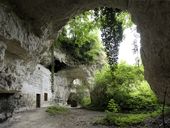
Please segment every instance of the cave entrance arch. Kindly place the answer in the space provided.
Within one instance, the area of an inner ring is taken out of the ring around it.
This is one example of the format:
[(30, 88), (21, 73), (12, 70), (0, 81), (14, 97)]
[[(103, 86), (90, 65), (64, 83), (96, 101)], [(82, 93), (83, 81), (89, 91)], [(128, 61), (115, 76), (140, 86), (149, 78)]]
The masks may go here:
[[(145, 77), (149, 83), (160, 99), (163, 99), (166, 86), (170, 87), (170, 53), (170, 42), (169, 44), (170, 36), (169, 37), (170, 29), (169, 30), (170, 22), (169, 24), (170, 17), (170, 5), (168, 1), (154, 0), (88, 0), (84, 1), (72, 0), (36, 0), (38, 1), (30, 0), (25, 1), (21, 0), (8, 0), (8, 2), (15, 6), (10, 6), (6, 3), (1, 4), (1, 11), (0, 15), (2, 18), (0, 19), (1, 23), (6, 25), (1, 25), (1, 32), (0, 32), (2, 48), (5, 52), (0, 53), (0, 69), (7, 65), (6, 63), (14, 62), (15, 58), (17, 60), (18, 58), (25, 61), (32, 61), (36, 60), (35, 64), (46, 46), (47, 42), (53, 39), (57, 36), (57, 32), (65, 25), (69, 18), (83, 11), (93, 9), (100, 6), (107, 6), (115, 8), (123, 9), (127, 10), (132, 14), (133, 20), (138, 26), (138, 30), (141, 35), (141, 42), (142, 46), (141, 51), (142, 58), (145, 69)], [(167, 99), (170, 99), (170, 89), (167, 93)], [(6, 82), (5, 77), (0, 78)], [(9, 53), (14, 56), (8, 57)], [(4, 4), (8, 5), (6, 10)], [(8, 75), (13, 73), (4, 73)], [(7, 85), (2, 85), (3, 86), (9, 87)], [(32, 58), (29, 56), (31, 53)], [(166, 100), (169, 102), (170, 104), (170, 100)], [(15, 84), (15, 80), (13, 83)]]

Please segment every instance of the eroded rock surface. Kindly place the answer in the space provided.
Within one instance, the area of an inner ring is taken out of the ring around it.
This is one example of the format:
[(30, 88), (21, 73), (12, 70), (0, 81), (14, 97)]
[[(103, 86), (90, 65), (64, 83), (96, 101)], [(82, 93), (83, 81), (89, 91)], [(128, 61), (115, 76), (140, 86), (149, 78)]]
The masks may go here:
[(166, 102), (170, 104), (170, 44), (169, 42), (170, 38), (169, 33), (170, 35), (170, 21), (169, 23), (170, 17), (170, 2), (168, 1), (163, 1), (159, 0), (157, 1), (151, 0), (143, 2), (146, 4), (141, 4), (141, 2), (137, 1), (131, 1), (131, 3), (129, 7), (129, 11), (130, 11), (133, 17), (133, 21), (137, 24), (138, 28), (139, 33), (140, 31), (141, 37), (141, 55), (144, 66), (145, 72), (145, 77), (147, 81), (148, 81), (152, 88), (159, 98), (162, 101), (165, 94), (165, 90), (168, 89), (167, 97), (168, 97)]

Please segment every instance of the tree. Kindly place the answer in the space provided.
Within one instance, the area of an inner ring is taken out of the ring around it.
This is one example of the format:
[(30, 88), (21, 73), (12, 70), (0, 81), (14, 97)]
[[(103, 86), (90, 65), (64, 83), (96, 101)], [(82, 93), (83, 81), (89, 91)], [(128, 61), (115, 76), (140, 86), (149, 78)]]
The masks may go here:
[(60, 48), (62, 49), (72, 57), (74, 61), (77, 61), (84, 64), (87, 64), (95, 62), (98, 57), (98, 56), (102, 50), (102, 45), (99, 38), (99, 32), (98, 23), (94, 20), (93, 15), (93, 11), (87, 11), (89, 12), (84, 12), (84, 13), (80, 15), (75, 17), (71, 20), (68, 23), (63, 29), (59, 36), (58, 41)]

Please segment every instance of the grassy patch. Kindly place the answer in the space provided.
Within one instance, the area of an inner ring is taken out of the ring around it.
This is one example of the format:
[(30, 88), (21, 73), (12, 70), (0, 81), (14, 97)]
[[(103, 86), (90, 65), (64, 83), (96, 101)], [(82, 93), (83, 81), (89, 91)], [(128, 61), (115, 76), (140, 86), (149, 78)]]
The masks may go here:
[(47, 108), (46, 112), (47, 112), (51, 115), (61, 114), (64, 113), (68, 113), (69, 111), (69, 109), (61, 106), (51, 106)]
[(136, 114), (130, 113), (132, 114), (119, 113), (107, 112), (106, 116), (102, 119), (95, 122), (97, 123), (94, 124), (110, 125), (114, 125), (123, 127), (129, 125), (136, 125), (141, 123), (150, 118), (153, 118), (159, 115), (160, 115), (161, 111), (154, 111), (156, 112), (146, 113), (142, 113), (138, 114), (134, 113)]

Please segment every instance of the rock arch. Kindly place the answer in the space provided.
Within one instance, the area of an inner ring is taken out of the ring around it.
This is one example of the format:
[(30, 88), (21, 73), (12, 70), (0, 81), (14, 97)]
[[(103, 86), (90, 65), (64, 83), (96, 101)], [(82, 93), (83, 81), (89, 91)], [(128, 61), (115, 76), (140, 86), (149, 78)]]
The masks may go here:
[[(156, 93), (161, 100), (162, 100), (166, 86), (170, 87), (170, 35), (170, 2), (163, 0), (35, 0), (29, 0), (25, 1), (21, 0), (10, 0), (6, 1), (1, 1), (0, 4), (0, 80), (0, 89), (5, 89), (10, 90), (12, 87), (12, 90), (18, 88), (20, 81), (24, 78), (23, 73), (25, 75), (35, 67), (35, 64), (39, 62), (42, 53), (47, 49), (48, 49), (51, 42), (56, 36), (61, 27), (65, 25), (69, 18), (85, 10), (88, 10), (100, 6), (109, 6), (115, 8), (125, 9), (129, 11), (132, 15), (133, 21), (137, 24), (139, 33), (141, 34), (141, 53), (143, 62), (145, 69), (145, 76), (152, 88)], [(170, 104), (170, 88), (168, 94), (168, 101)]]

